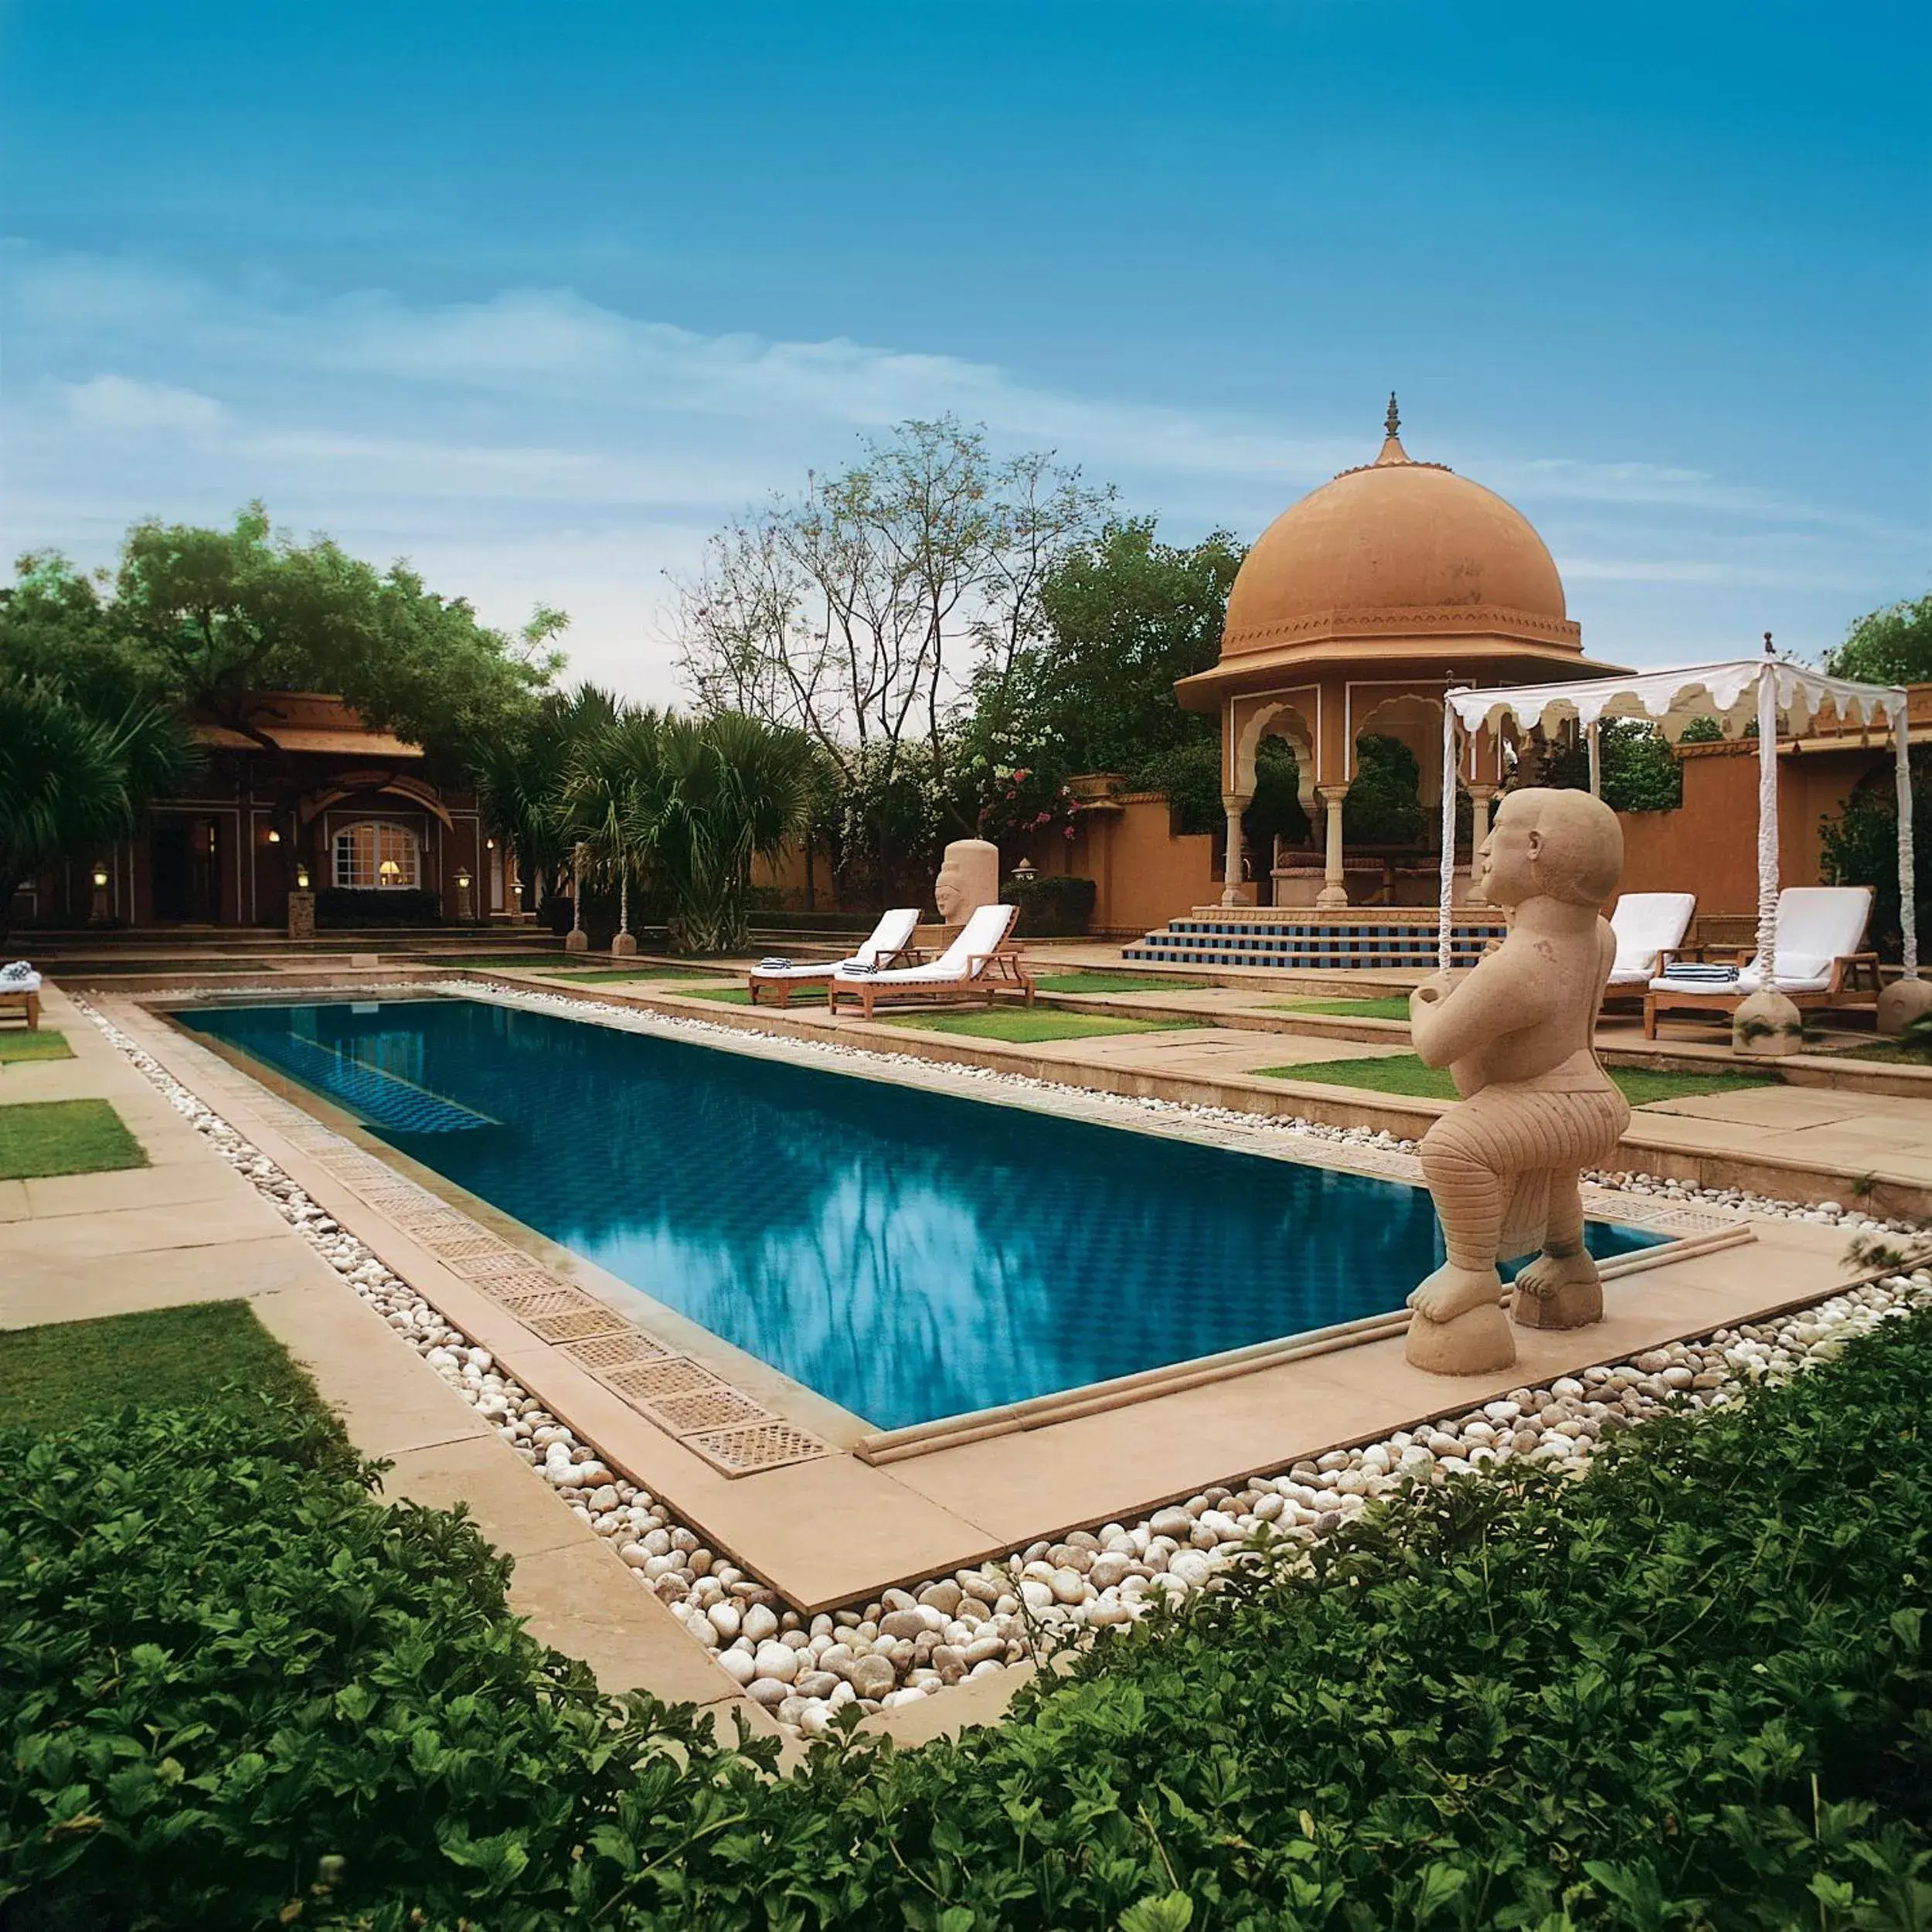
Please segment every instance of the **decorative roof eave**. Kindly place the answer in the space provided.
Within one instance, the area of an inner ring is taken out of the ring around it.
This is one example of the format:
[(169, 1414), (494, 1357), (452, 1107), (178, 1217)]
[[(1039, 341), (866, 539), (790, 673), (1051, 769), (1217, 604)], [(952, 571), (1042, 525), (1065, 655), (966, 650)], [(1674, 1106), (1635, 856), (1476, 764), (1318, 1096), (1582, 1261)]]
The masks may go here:
[(1580, 651), (1580, 624), (1541, 614), (1493, 606), (1447, 607), (1436, 605), (1417, 607), (1392, 607), (1328, 611), (1224, 632), (1221, 648), (1223, 659), (1276, 645), (1348, 638), (1464, 637), (1472, 633), (1515, 638)]
[(1457, 638), (1453, 653), (1443, 649), (1439, 638), (1332, 639), (1243, 654), (1175, 682), (1176, 698), (1184, 709), (1213, 712), (1226, 697), (1306, 685), (1337, 674), (1412, 679), (1420, 691), (1437, 692), (1478, 675), (1498, 683), (1512, 678), (1526, 683), (1599, 679), (1621, 674), (1624, 667), (1586, 658), (1577, 649), (1509, 636), (1464, 634)]
[(1769, 671), (1782, 727), (1797, 737), (1806, 736), (1819, 712), (1828, 703), (1838, 719), (1869, 724), (1882, 716), (1888, 723), (1910, 716), (1906, 689), (1842, 679), (1775, 658), (1761, 657), (1545, 685), (1458, 689), (1450, 699), (1465, 730), (1496, 725), (1506, 717), (1546, 730), (1570, 717), (1587, 726), (1605, 718), (1644, 719), (1655, 723), (1672, 743), (1694, 718), (1714, 717), (1727, 738), (1742, 737), (1757, 718), (1760, 680)]

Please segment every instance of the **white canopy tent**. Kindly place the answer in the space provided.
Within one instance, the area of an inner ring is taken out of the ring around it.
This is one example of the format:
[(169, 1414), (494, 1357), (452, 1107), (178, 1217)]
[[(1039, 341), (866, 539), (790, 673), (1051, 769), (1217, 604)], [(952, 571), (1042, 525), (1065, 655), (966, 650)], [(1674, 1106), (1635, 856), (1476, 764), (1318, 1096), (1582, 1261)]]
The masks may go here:
[[(1744, 738), (1753, 721), (1757, 728), (1759, 767), (1757, 944), (1764, 987), (1775, 984), (1776, 910), (1779, 892), (1777, 763), (1779, 731), (1801, 736), (1828, 705), (1840, 721), (1869, 726), (1883, 718), (1894, 738), (1904, 972), (1910, 978), (1917, 971), (1906, 692), (1839, 679), (1767, 655), (1582, 682), (1480, 689), (1459, 686), (1447, 692), (1444, 714), (1444, 774), (1459, 768), (1458, 732), (1497, 731), (1505, 723), (1550, 732), (1568, 719), (1577, 721), (1588, 740), (1592, 792), (1601, 788), (1597, 730), (1603, 719), (1641, 719), (1655, 724), (1673, 745), (1695, 718), (1714, 718), (1726, 739)], [(1442, 801), (1439, 961), (1446, 971), (1451, 960), (1456, 785), (1444, 781)]]

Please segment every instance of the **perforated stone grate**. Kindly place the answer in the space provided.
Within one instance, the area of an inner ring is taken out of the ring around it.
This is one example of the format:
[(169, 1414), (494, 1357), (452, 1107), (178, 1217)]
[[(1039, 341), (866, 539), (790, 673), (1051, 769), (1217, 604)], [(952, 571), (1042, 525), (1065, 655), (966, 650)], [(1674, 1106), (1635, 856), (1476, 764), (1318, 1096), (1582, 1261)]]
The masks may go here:
[(648, 1412), (679, 1436), (725, 1427), (774, 1420), (761, 1404), (722, 1383), (716, 1388), (688, 1394), (664, 1396), (653, 1399), (648, 1405)]
[(584, 1311), (604, 1309), (605, 1305), (580, 1290), (548, 1281), (541, 1288), (526, 1293), (502, 1295), (499, 1298), (520, 1320), (532, 1316), (547, 1316), (569, 1311)]
[(611, 1312), (594, 1311), (572, 1311), (546, 1316), (536, 1316), (519, 1311), (517, 1318), (533, 1333), (548, 1342), (564, 1342), (580, 1340), (610, 1332), (621, 1325), (621, 1320)]
[(586, 1368), (599, 1370), (666, 1356), (672, 1352), (654, 1338), (634, 1329), (568, 1345), (563, 1352)]
[(795, 1425), (775, 1420), (693, 1434), (683, 1437), (683, 1444), (727, 1477), (736, 1478), (819, 1458), (832, 1454), (828, 1445)]
[(460, 1224), (457, 1226), (438, 1226), (411, 1230), (427, 1249), (444, 1260), (473, 1259), (503, 1252), (503, 1244), (492, 1237)]
[[(492, 1299), (510, 1304), (538, 1294), (556, 1291), (563, 1286), (554, 1277), (527, 1261), (520, 1261), (512, 1269), (483, 1274), (477, 1273), (478, 1264), (457, 1261), (451, 1264), (453, 1270)], [(485, 1264), (494, 1260), (495, 1257), (481, 1257)]]
[(636, 1404), (654, 1406), (665, 1398), (722, 1389), (728, 1386), (708, 1369), (687, 1358), (670, 1355), (652, 1361), (621, 1366), (603, 1372), (602, 1379), (615, 1391)]

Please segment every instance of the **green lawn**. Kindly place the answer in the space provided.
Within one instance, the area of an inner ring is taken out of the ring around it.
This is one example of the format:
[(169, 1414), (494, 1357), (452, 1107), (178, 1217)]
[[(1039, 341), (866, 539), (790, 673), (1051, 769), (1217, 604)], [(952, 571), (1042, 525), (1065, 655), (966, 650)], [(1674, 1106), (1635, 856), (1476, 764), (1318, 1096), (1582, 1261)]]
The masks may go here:
[(995, 1009), (981, 1012), (916, 1013), (892, 1015), (890, 1023), (896, 1026), (1025, 1044), (1099, 1036), (1182, 1029), (1198, 1026), (1203, 1022), (1186, 1019), (1141, 1019), (1009, 1009)]
[(12, 1063), (69, 1059), (74, 1056), (64, 1035), (57, 1030), (43, 1029), (37, 1031), (14, 1030), (0, 1031), (0, 1066)]
[[(681, 986), (676, 989), (679, 996), (710, 1000), (723, 1003), (750, 1005), (750, 995), (748, 988), (743, 985), (705, 985)], [(820, 989), (807, 988), (794, 989), (794, 993), (803, 992), (808, 997), (823, 997)]]
[(1308, 1015), (1406, 1020), (1409, 1016), (1409, 1002), (1406, 995), (1335, 1001), (1294, 1001), (1279, 1003), (1279, 1010)]
[(549, 971), (582, 955), (572, 955), (560, 951), (534, 951), (523, 954), (478, 956), (437, 954), (426, 952), (414, 956), (426, 963), (466, 968)]
[(25, 1102), (0, 1106), (0, 1179), (31, 1179), (143, 1167), (148, 1164), (146, 1153), (107, 1100), (90, 1098), (43, 1102)]
[(0, 1332), (0, 1427), (64, 1428), (135, 1403), (145, 1405), (186, 1404), (226, 1410), (256, 1409), (264, 1397), (290, 1400), (319, 1410), (321, 1406), (311, 1384), (243, 1301), (205, 1303)]
[(550, 968), (543, 968), (547, 977), (573, 983), (602, 984), (639, 981), (645, 982), (696, 980), (715, 982), (720, 969), (668, 964), (656, 965), (648, 964), (630, 968), (606, 968), (561, 972)]
[[(1318, 1062), (1260, 1070), (1267, 1077), (1369, 1090), (1411, 1097), (1452, 1100), (1458, 1097), (1447, 1069), (1430, 1069), (1413, 1053), (1378, 1058)], [(1633, 1106), (1777, 1084), (1775, 1075), (1723, 1070), (1697, 1073), (1612, 1068), (1609, 1076)]]
[(1210, 983), (1194, 979), (1095, 971), (1076, 971), (1036, 976), (1036, 985), (1039, 991), (1060, 994), (1189, 992), (1209, 989)]

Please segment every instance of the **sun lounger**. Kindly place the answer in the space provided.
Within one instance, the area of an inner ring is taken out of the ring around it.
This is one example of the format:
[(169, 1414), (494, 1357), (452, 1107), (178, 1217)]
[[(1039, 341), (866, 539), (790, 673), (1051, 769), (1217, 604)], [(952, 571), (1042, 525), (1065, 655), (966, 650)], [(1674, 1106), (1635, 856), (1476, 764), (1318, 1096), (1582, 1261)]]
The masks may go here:
[(1022, 992), (1027, 1005), (1033, 1003), (1035, 988), (1010, 937), (1018, 910), (1009, 905), (982, 906), (971, 914), (941, 956), (927, 964), (869, 973), (843, 965), (835, 970), (829, 985), (828, 1004), (835, 1012), (842, 997), (858, 999), (864, 1018), (871, 1019), (876, 1000), (881, 996), (957, 997), (983, 991), (990, 1005), (1000, 987), (1009, 987)]
[(908, 947), (920, 920), (920, 908), (889, 910), (880, 918), (869, 937), (846, 961), (798, 963), (764, 962), (750, 973), (748, 982), (751, 1004), (759, 1005), (761, 988), (775, 991), (777, 1006), (787, 1005), (790, 992), (794, 988), (826, 985), (839, 967), (855, 965), (876, 969), (913, 961)]
[[(1775, 989), (1801, 1009), (1876, 1005), (1879, 983), (1878, 956), (1862, 947), (1872, 905), (1871, 890), (1865, 887), (1793, 887), (1781, 893), (1776, 913)], [(1664, 953), (1662, 971), (1650, 980), (1645, 995), (1644, 1029), (1646, 1037), (1655, 1038), (1659, 1011), (1704, 1011), (1728, 1015), (1764, 985), (1760, 961), (1755, 954), (1737, 967), (1735, 979), (1717, 978), (1722, 969), (1703, 955), (1729, 949), (1740, 957), (1746, 950), (1700, 947), (1685, 954)], [(1673, 975), (1673, 968), (1694, 955), (1702, 969)]]
[(42, 978), (23, 961), (0, 969), (0, 1012), (12, 1010), (22, 1012), (29, 1031), (37, 1031), (40, 1019)]
[(1607, 985), (1607, 998), (1622, 994), (1641, 998), (1662, 968), (1662, 956), (1680, 951), (1696, 906), (1695, 895), (1679, 893), (1624, 893), (1613, 909), (1610, 922), (1617, 941), (1617, 952)]

